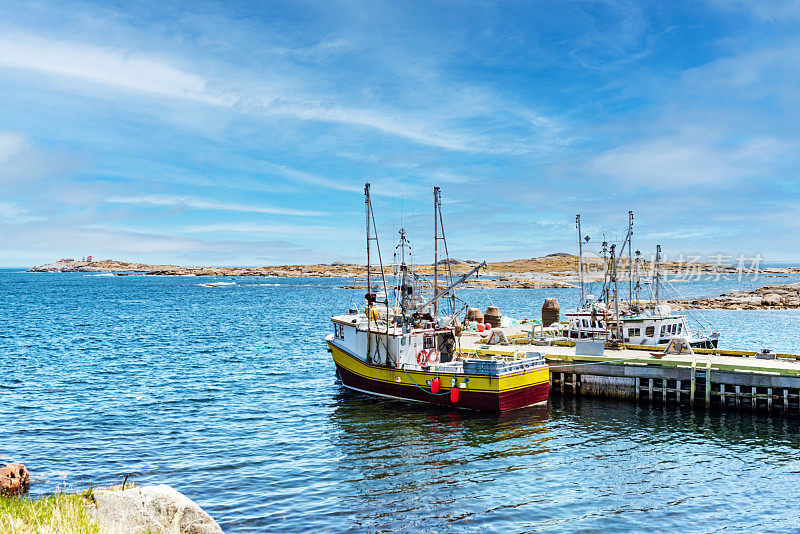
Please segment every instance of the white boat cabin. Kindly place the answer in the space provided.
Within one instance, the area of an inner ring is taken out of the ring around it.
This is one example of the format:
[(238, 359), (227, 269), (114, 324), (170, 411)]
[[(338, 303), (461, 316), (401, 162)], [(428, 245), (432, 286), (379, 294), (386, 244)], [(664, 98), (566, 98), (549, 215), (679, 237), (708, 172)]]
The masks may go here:
[[(353, 356), (369, 364), (396, 368), (407, 367), (420, 367), (453, 361), (456, 354), (454, 329), (450, 324), (450, 318), (440, 317), (438, 321), (422, 321), (418, 327), (409, 328), (393, 325), (391, 319), (387, 330), (386, 309), (378, 307), (374, 312), (381, 318), (369, 321), (365, 313), (341, 315), (332, 317), (333, 329), (333, 341), (336, 346), (346, 351)], [(390, 316), (395, 312), (390, 309)], [(369, 325), (370, 331), (366, 332)]]
[(674, 337), (678, 336), (693, 339), (684, 315), (672, 315), (669, 305), (658, 305), (652, 312), (634, 316), (620, 318), (623, 342), (635, 345), (665, 345)]
[(602, 313), (599, 314), (588, 311), (578, 311), (580, 312), (568, 313), (565, 314), (568, 320), (566, 336), (572, 339), (586, 339), (605, 338), (609, 331), (607, 323)]

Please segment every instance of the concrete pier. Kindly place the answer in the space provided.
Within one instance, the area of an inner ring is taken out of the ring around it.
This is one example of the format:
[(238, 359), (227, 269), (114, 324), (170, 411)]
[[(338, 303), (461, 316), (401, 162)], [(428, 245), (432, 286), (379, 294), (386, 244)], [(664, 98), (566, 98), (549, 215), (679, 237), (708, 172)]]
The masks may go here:
[(749, 410), (778, 415), (800, 415), (800, 360), (791, 355), (779, 355), (774, 359), (759, 359), (752, 353), (737, 351), (698, 351), (694, 354), (653, 354), (661, 351), (663, 347), (605, 349), (601, 355), (578, 355), (573, 344), (566, 342), (543, 346), (530, 343), (527, 338), (509, 333), (510, 342), (506, 345), (486, 345), (479, 336), (467, 334), (460, 338), (462, 353), (488, 357), (516, 353), (543, 352), (550, 366), (551, 394), (603, 397), (635, 402), (658, 404), (664, 403), (730, 410)]

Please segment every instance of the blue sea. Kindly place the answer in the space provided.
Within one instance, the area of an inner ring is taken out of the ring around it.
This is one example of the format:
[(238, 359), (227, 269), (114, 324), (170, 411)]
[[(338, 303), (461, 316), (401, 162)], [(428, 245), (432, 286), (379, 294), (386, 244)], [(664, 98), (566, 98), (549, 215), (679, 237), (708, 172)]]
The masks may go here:
[[(800, 472), (799, 421), (742, 414), (696, 412), (674, 407), (656, 408), (589, 399), (555, 398), (547, 406), (500, 415), (460, 412), (375, 399), (347, 391), (337, 381), (323, 339), (330, 329), (329, 317), (346, 309), (362, 292), (337, 288), (350, 280), (186, 277), (105, 276), (77, 273), (51, 274), (3, 270), (0, 275), (3, 297), (0, 309), (0, 419), (3, 428), (0, 461), (22, 461), (32, 471), (32, 495), (119, 484), (126, 474), (139, 485), (169, 483), (204, 507), (227, 532), (574, 532), (626, 531), (739, 532), (800, 529), (796, 485)], [(721, 335), (721, 346), (800, 352), (800, 310), (768, 311), (703, 311)], [(538, 317), (544, 297), (558, 297), (563, 311), (577, 304), (578, 289), (532, 290), (463, 290), (460, 297), (482, 308), (491, 303), (513, 317)], [(791, 277), (743, 281), (706, 280), (680, 284), (686, 296), (705, 296), (733, 289), (797, 280)], [(199, 286), (212, 280), (236, 283), (218, 287)]]

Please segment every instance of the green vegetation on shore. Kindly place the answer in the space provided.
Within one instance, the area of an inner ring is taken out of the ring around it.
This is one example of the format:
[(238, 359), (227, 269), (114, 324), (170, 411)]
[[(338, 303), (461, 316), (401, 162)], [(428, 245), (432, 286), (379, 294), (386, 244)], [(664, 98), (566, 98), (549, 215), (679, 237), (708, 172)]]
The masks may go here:
[(91, 489), (77, 494), (58, 494), (37, 499), (23, 498), (0, 498), (0, 534), (27, 534), (31, 533), (44, 534), (66, 533), (71, 534), (99, 534), (99, 526), (91, 521), (87, 508), (92, 499)]

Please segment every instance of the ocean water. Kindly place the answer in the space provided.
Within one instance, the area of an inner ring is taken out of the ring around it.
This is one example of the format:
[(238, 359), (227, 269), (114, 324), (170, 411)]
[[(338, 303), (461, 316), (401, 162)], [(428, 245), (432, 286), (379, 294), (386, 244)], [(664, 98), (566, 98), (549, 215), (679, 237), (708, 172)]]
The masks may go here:
[[(344, 280), (188, 277), (92, 276), (78, 273), (42, 274), (0, 270), (3, 299), (0, 308), (0, 418), (3, 428), (0, 461), (18, 460), (30, 467), (33, 495), (120, 483), (126, 473), (138, 484), (169, 483), (202, 505), (229, 532), (488, 532), (648, 530), (715, 531), (790, 530), (800, 528), (795, 494), (800, 467), (799, 422), (744, 414), (707, 414), (670, 407), (657, 409), (597, 400), (554, 399), (548, 406), (500, 415), (460, 412), (376, 399), (347, 391), (335, 380), (333, 364), (323, 342), (331, 314), (343, 311), (360, 292), (338, 289)], [(778, 312), (703, 312), (714, 322), (725, 346), (799, 351), (800, 310)], [(461, 297), (482, 307), (493, 302), (509, 315), (537, 317), (544, 297), (557, 296), (565, 310), (577, 302), (577, 290), (468, 290)], [(728, 290), (721, 286), (687, 286), (687, 291), (710, 292)], [(215, 287), (199, 286), (211, 282), (236, 282)]]

